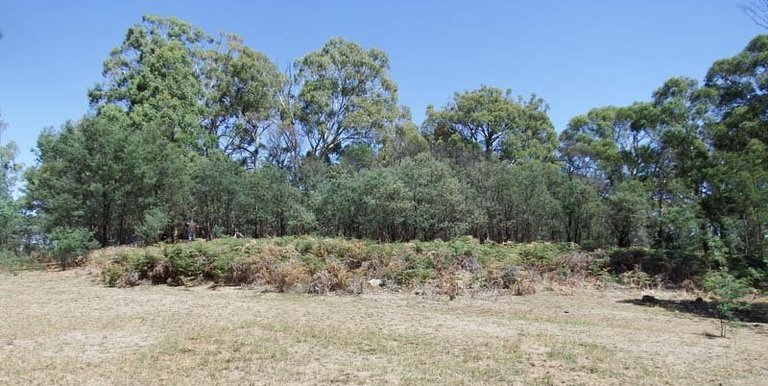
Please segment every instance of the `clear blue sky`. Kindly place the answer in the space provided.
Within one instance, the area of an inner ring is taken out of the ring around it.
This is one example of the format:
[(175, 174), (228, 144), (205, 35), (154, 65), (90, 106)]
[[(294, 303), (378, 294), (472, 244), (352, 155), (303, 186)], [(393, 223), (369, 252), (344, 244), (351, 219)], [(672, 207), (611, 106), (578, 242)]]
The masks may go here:
[(738, 10), (739, 0), (639, 0), (377, 1), (179, 1), (61, 1), (7, 0), (0, 2), (0, 28), (5, 36), (0, 42), (0, 115), (9, 126), (1, 141), (15, 140), (21, 148), (21, 161), (30, 166), (34, 160), (31, 150), (42, 127), (58, 127), (66, 120), (79, 118), (88, 111), (86, 91), (101, 79), (101, 65), (111, 49), (120, 43), (129, 25), (139, 22), (143, 13), (182, 18), (210, 33), (231, 32), (241, 35), (248, 45), (267, 54), (283, 69), (293, 60), (320, 47), (329, 38), (339, 36), (389, 53), (392, 75), (399, 86), (400, 103), (411, 107), (415, 121), (420, 124), (427, 104), (444, 105), (455, 91), (472, 89), (484, 84), (512, 89), (517, 94), (536, 93), (548, 101), (553, 122), (560, 131), (572, 117), (602, 105), (621, 105), (648, 99), (652, 91), (670, 77), (683, 75), (701, 79), (713, 60), (737, 54), (760, 29)]

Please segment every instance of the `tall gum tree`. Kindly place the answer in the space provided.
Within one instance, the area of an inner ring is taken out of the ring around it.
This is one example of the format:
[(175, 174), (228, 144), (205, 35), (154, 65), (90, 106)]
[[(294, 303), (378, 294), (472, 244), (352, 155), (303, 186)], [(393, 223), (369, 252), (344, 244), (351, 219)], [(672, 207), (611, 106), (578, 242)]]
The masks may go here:
[(264, 155), (264, 149), (274, 134), (280, 131), (289, 106), (284, 92), (287, 86), (287, 79), (270, 60), (267, 56), (246, 46), (238, 35), (229, 34), (224, 37), (222, 48), (207, 52), (208, 65), (205, 80), (206, 89), (205, 108), (202, 124), (208, 134), (215, 137), (216, 142), (226, 154), (240, 161), (248, 167), (254, 167)]
[(540, 98), (533, 96), (527, 101), (520, 98), (515, 99), (510, 91), (483, 85), (477, 90), (455, 93), (452, 100), (442, 110), (437, 110), (432, 106), (427, 107), (427, 118), (425, 122), (425, 130), (429, 132), (436, 138), (446, 139), (455, 134), (479, 144), (487, 158), (496, 155), (513, 162), (528, 160), (552, 161), (557, 144), (557, 136), (553, 126), (546, 113), (547, 109), (546, 103)]
[(366, 49), (356, 44), (340, 38), (330, 39), (319, 51), (310, 53), (296, 62), (294, 66), (299, 90), (296, 100), (296, 120), (300, 126), (308, 147), (308, 154), (322, 160), (329, 161), (340, 154), (344, 146), (354, 143), (377, 143), (380, 134), (394, 124), (401, 113), (397, 105), (397, 85), (390, 79), (388, 57), (384, 52), (377, 49)]
[(728, 242), (730, 259), (734, 265), (767, 266), (766, 241), (768, 230), (768, 159), (768, 77), (768, 35), (759, 35), (752, 40), (743, 51), (733, 57), (715, 61), (706, 76), (705, 87), (714, 94), (714, 121), (709, 127), (711, 131), (713, 152), (712, 157), (712, 167), (709, 173), (711, 194), (704, 200), (704, 206), (722, 240), (740, 240), (736, 243)]

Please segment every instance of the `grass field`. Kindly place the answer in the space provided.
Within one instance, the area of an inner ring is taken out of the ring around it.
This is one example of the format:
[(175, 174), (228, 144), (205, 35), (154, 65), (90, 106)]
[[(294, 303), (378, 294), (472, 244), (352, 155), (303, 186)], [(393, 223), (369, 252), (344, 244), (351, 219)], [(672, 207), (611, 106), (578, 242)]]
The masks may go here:
[(683, 293), (607, 290), (603, 291), (543, 292), (525, 298), (487, 293), (450, 302), (443, 297), (431, 297), (375, 291), (356, 296), (269, 293), (226, 287), (176, 287), (143, 285), (126, 289), (106, 288), (81, 270), (62, 272), (23, 272), (15, 276), (0, 273), (0, 384), (403, 384), (740, 384), (751, 385), (768, 384), (768, 325), (753, 322), (737, 330), (727, 339), (709, 337), (718, 332), (718, 321), (660, 307), (641, 306), (630, 302), (646, 294), (669, 300), (681, 299)]

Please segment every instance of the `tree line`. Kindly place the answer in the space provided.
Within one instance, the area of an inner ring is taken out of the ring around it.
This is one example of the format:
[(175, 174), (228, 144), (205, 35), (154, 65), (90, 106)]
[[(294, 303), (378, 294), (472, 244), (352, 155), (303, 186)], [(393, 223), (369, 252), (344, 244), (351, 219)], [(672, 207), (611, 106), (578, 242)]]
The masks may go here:
[(337, 38), (294, 62), (287, 71), (280, 71), (267, 56), (249, 47), (236, 35), (213, 36), (179, 19), (148, 16), (132, 28), (104, 62), (103, 80), (88, 92), (92, 110), (84, 117), (44, 131), (38, 139), (36, 164), (24, 172), (24, 195), (16, 200), (10, 195), (19, 172), (12, 143), (0, 149), (3, 185), (0, 194), (0, 243), (7, 248), (28, 248), (66, 237), (93, 238), (102, 246), (236, 235), (259, 237), (311, 233), (387, 241), (447, 239), (464, 235), (497, 242), (575, 242), (586, 248), (647, 247), (711, 268), (727, 267), (755, 283), (766, 279), (768, 219), (768, 35), (757, 36), (737, 55), (714, 62), (702, 82), (683, 76), (666, 81), (645, 100), (626, 106), (598, 107), (571, 119), (559, 135), (549, 118), (547, 102), (538, 96), (522, 97), (503, 89), (486, 85), (453, 94), (442, 107), (429, 106), (422, 126), (413, 123), (408, 108), (400, 104), (386, 53)]

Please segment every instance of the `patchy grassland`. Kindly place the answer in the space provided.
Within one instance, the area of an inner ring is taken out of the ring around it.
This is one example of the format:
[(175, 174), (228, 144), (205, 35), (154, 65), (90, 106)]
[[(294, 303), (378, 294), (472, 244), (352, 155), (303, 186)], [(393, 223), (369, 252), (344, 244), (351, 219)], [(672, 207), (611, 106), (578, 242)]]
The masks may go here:
[(707, 337), (706, 333), (717, 333), (717, 321), (661, 307), (641, 306), (627, 302), (648, 293), (665, 300), (678, 300), (685, 294), (678, 292), (611, 290), (542, 291), (532, 296), (518, 297), (483, 292), (449, 301), (443, 296), (418, 296), (373, 289), (359, 296), (317, 295), (265, 292), (229, 287), (177, 287), (144, 285), (123, 289), (105, 287), (83, 270), (60, 272), (24, 272), (15, 276), (0, 273), (0, 384), (412, 384), (768, 384), (768, 331), (765, 324), (753, 323), (739, 329), (728, 339)]

